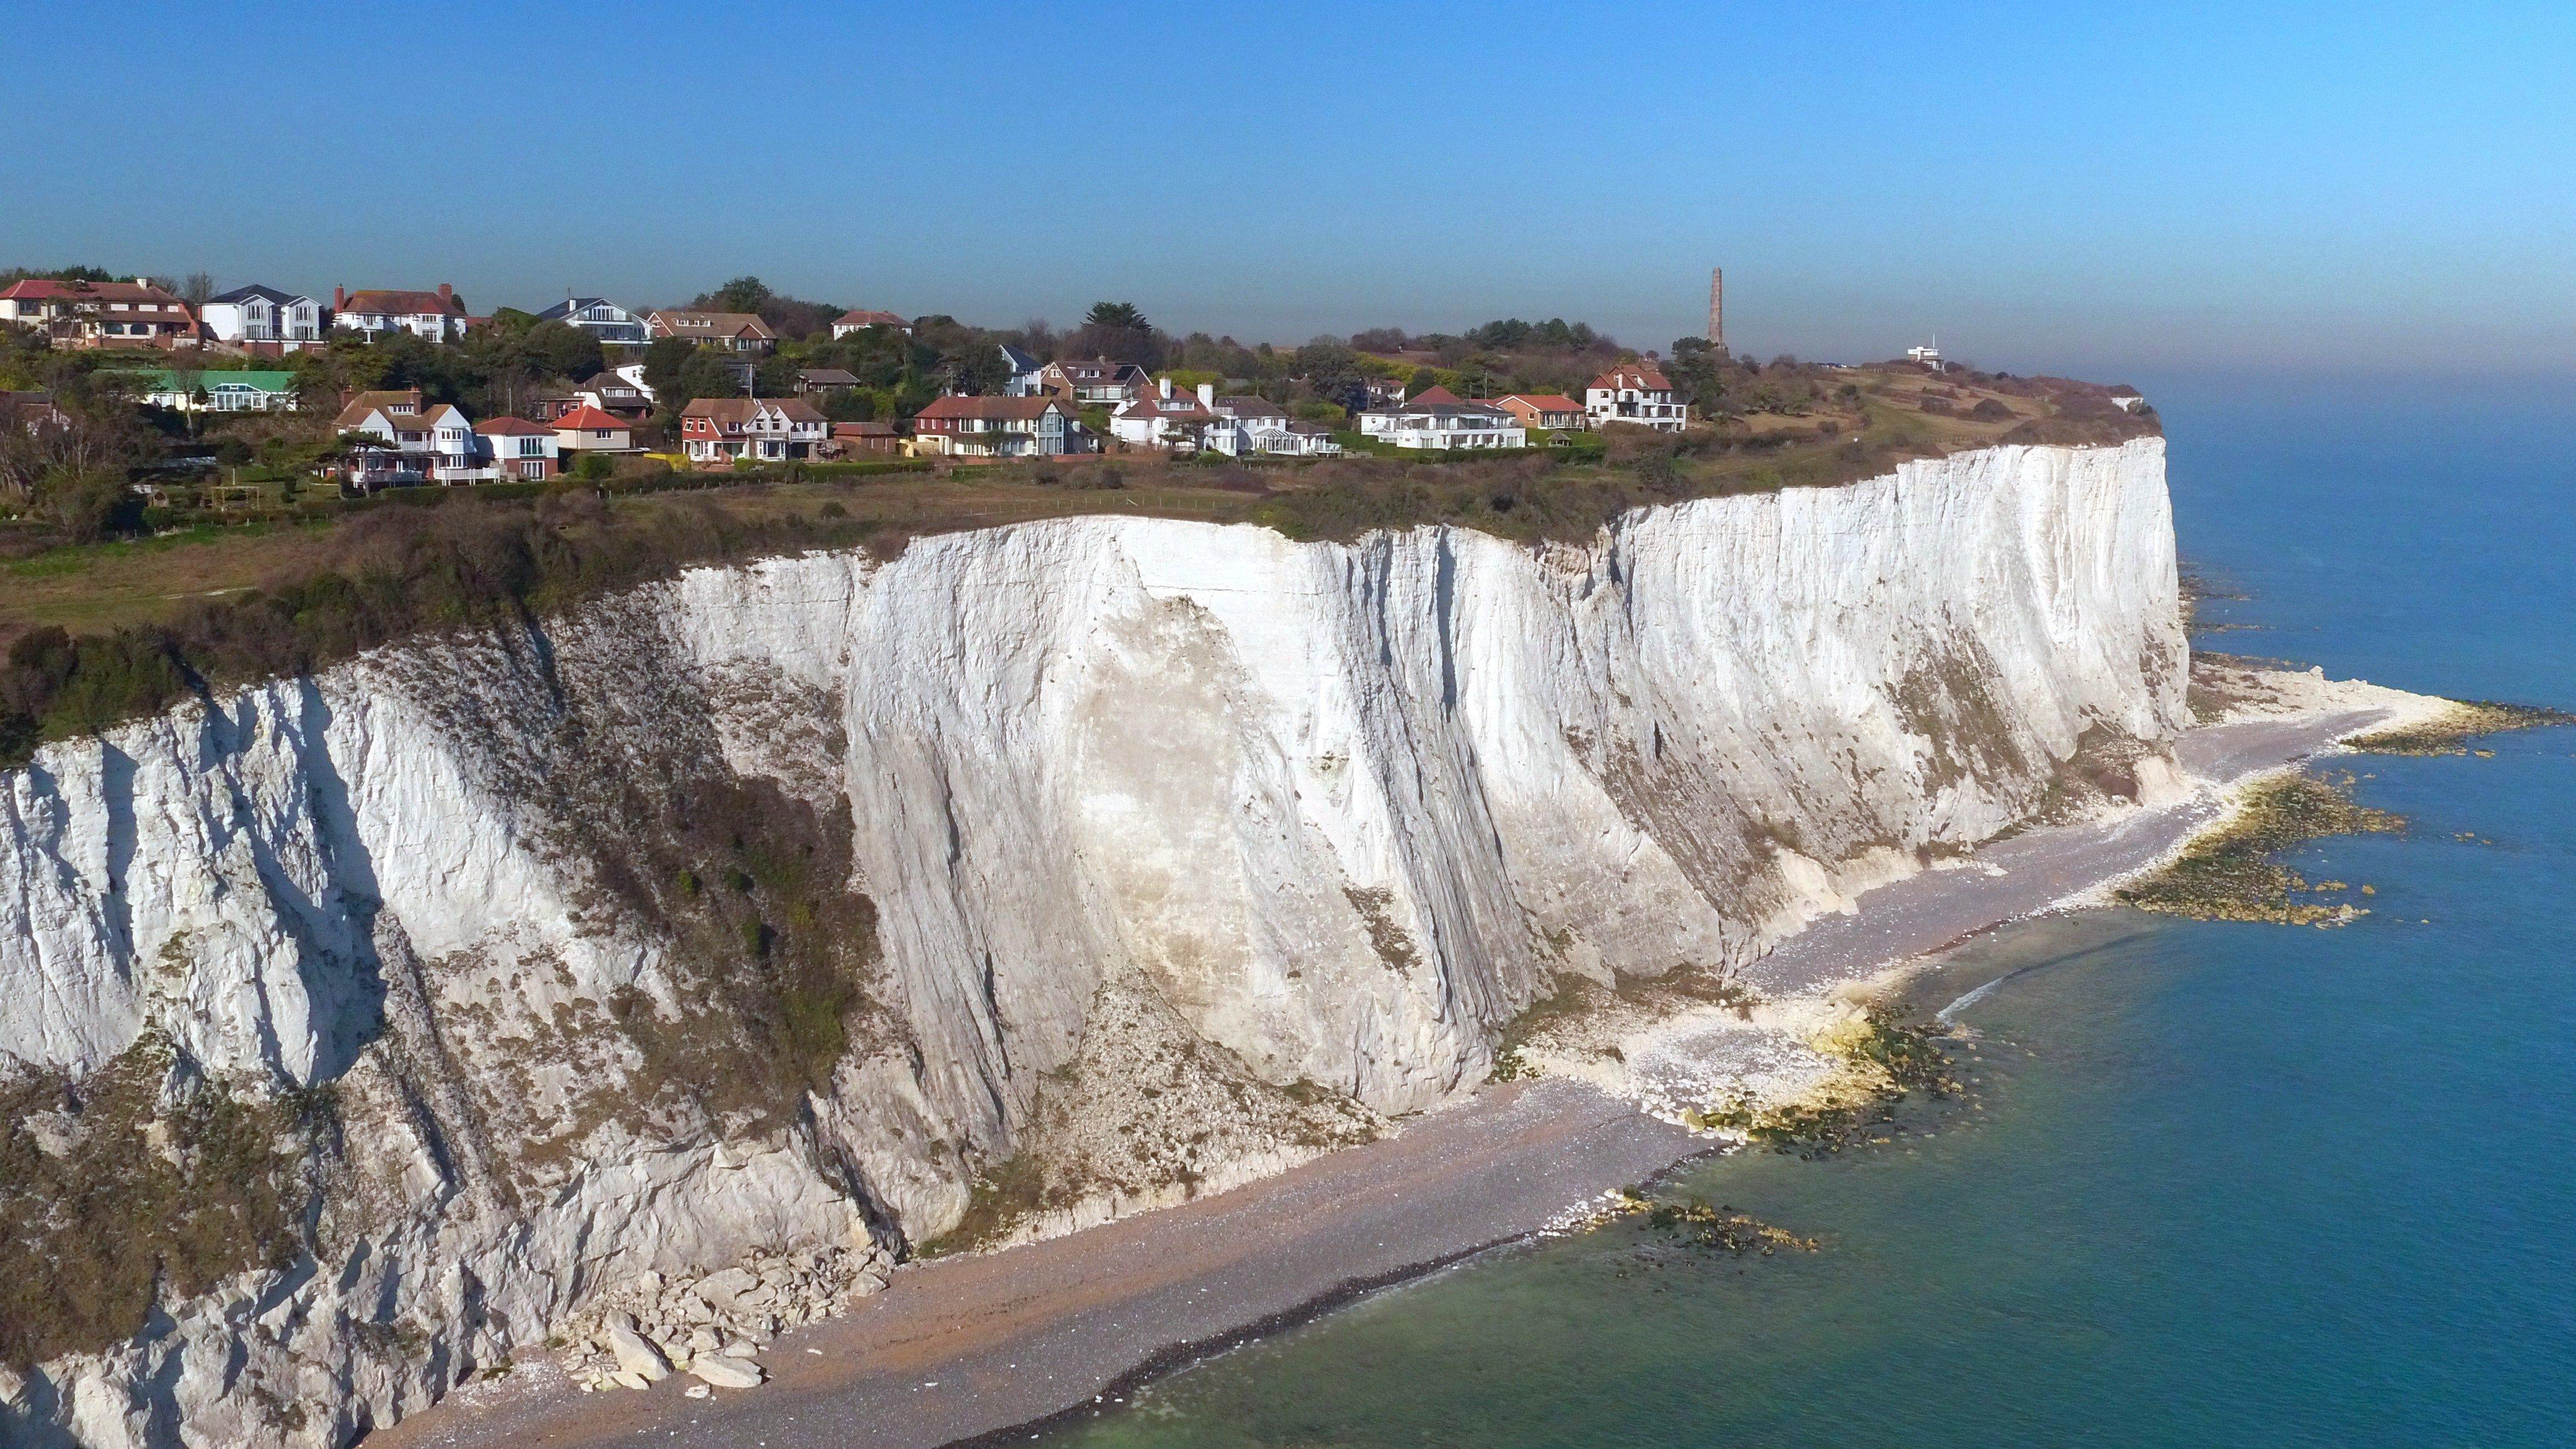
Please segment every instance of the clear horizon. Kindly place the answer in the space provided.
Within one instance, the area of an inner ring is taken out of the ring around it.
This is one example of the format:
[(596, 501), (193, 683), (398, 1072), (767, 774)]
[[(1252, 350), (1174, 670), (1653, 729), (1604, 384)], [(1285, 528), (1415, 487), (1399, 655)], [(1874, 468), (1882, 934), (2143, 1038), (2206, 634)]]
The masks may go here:
[[(1164, 12), (772, 7), (755, 22), (684, 7), (640, 5), (606, 28), (465, 2), (425, 31), (416, 13), (274, 6), (257, 20), (153, 17), (77, 0), (48, 22), (84, 64), (23, 67), (13, 78), (32, 139), (0, 155), (0, 266), (95, 266), (297, 288), (456, 286), (478, 313), (595, 293), (639, 305), (675, 302), (747, 273), (795, 295), (1008, 328), (1035, 317), (1068, 326), (1096, 299), (1133, 300), (1161, 327), (1283, 343), (1381, 325), (1450, 332), (1501, 316), (1584, 320), (1637, 348), (1700, 330), (1709, 266), (1728, 270), (1728, 342), (1742, 352), (1862, 361), (1937, 335), (1950, 355), (2017, 372), (2564, 372), (2576, 327), (2576, 129), (2563, 63), (2576, 38), (2568, 12), (2502, 6), (2467, 20), (2316, 6), (2059, 15), (2033, 6), (1937, 12), (1880, 4), (1791, 17), (1695, 8), (1479, 9), (1471, 19), (1340, 7), (1290, 17), (1230, 6), (1178, 25)], [(189, 159), (178, 141), (218, 136), (231, 154)]]

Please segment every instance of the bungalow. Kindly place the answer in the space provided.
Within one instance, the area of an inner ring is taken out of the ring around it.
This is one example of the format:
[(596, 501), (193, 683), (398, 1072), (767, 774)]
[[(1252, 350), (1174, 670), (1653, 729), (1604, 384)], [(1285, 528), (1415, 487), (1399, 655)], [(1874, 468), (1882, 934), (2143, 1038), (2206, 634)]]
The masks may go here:
[(334, 286), (333, 327), (357, 332), (369, 342), (392, 332), (404, 332), (434, 342), (460, 341), (468, 328), (466, 306), (450, 284), (442, 283), (433, 291), (395, 290), (364, 290), (353, 292)]
[(1042, 393), (1055, 396), (1077, 411), (1092, 406), (1120, 407), (1150, 391), (1151, 381), (1143, 369), (1133, 364), (1097, 359), (1088, 361), (1062, 360), (1045, 365), (1038, 373), (1031, 396)]
[(552, 420), (551, 424), (560, 454), (591, 453), (616, 454), (636, 451), (628, 422), (598, 408), (586, 405)]
[(1595, 377), (1587, 388), (1586, 408), (1595, 429), (1611, 423), (1634, 424), (1676, 434), (1686, 429), (1688, 407), (1675, 401), (1672, 386), (1660, 369), (1650, 362), (1624, 363)]
[(1442, 450), (1519, 448), (1527, 446), (1527, 430), (1513, 414), (1487, 403), (1463, 401), (1436, 385), (1408, 401), (1387, 407), (1365, 410), (1358, 416), (1362, 433), (1401, 448)]
[(585, 407), (607, 412), (629, 422), (639, 419), (651, 409), (651, 395), (641, 384), (618, 372), (604, 371), (586, 380), (541, 395), (536, 406), (541, 419), (551, 420)]
[(1135, 446), (1191, 450), (1207, 445), (1210, 433), (1220, 431), (1211, 384), (1201, 384), (1195, 392), (1176, 391), (1167, 377), (1153, 390), (1118, 408), (1111, 417), (1111, 432), (1122, 442)]
[(648, 331), (653, 338), (676, 337), (739, 353), (767, 354), (775, 349), (778, 340), (773, 330), (755, 314), (686, 310), (663, 310), (650, 313), (646, 319)]
[(682, 411), (683, 454), (694, 463), (708, 463), (749, 458), (764, 462), (811, 458), (828, 436), (828, 421), (802, 398), (703, 397), (692, 400)]
[(643, 345), (650, 340), (645, 318), (604, 298), (596, 297), (568, 297), (565, 302), (551, 306), (536, 314), (536, 320), (561, 322), (590, 334), (604, 345)]
[(183, 412), (291, 412), (300, 404), (295, 373), (279, 370), (241, 371), (181, 371), (158, 369), (138, 374), (143, 402)]
[(831, 329), (833, 338), (839, 340), (872, 327), (881, 327), (909, 335), (913, 329), (910, 321), (892, 313), (878, 310), (854, 309), (843, 314), (833, 322)]
[(902, 451), (903, 435), (898, 425), (883, 421), (833, 422), (825, 448), (826, 455), (844, 457), (891, 456)]
[(1323, 426), (1291, 418), (1276, 405), (1258, 396), (1228, 396), (1214, 399), (1212, 407), (1219, 421), (1207, 431), (1205, 447), (1237, 458), (1252, 453), (1292, 456), (1337, 456), (1343, 451)]
[(130, 282), (100, 282), (24, 279), (0, 290), (0, 320), (45, 330), (58, 346), (79, 349), (130, 347), (170, 348), (196, 343), (202, 334), (197, 320), (183, 300), (148, 279), (138, 278)]
[(1583, 404), (1563, 395), (1509, 395), (1491, 400), (1494, 405), (1511, 414), (1526, 429), (1534, 431), (1580, 431), (1587, 427), (1588, 417)]
[(802, 395), (858, 387), (861, 381), (857, 376), (843, 369), (833, 368), (799, 368), (796, 390)]
[(481, 454), (499, 478), (520, 481), (543, 481), (560, 472), (558, 435), (552, 428), (531, 420), (506, 416), (489, 419), (475, 426)]
[(1055, 397), (988, 397), (945, 396), (935, 399), (914, 418), (914, 452), (936, 456), (996, 458), (1030, 456), (1050, 456), (1091, 451), (1088, 440), (1068, 404)]
[(199, 310), (199, 319), (210, 340), (261, 351), (292, 351), (323, 344), (330, 324), (326, 307), (318, 299), (260, 285), (249, 285), (210, 298)]

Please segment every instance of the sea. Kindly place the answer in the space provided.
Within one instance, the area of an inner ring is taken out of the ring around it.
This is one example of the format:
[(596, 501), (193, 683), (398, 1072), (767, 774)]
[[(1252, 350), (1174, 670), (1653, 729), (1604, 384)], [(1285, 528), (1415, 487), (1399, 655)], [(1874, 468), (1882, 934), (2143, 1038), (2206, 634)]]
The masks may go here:
[[(1753, 1151), (1704, 1162), (1661, 1186), (1816, 1240), (1815, 1252), (1710, 1253), (1639, 1222), (1500, 1250), (1169, 1375), (1044, 1436), (1048, 1449), (1211, 1446), (1905, 1446), (2576, 1446), (2576, 728), (2491, 736), (2492, 757), (2342, 757), (2319, 764), (2408, 830), (2312, 843), (2288, 858), (2309, 879), (2371, 884), (2370, 915), (2340, 929), (2184, 921), (2117, 909), (2029, 921), (1980, 938), (1914, 985), (1915, 1004), (1956, 1024), (1959, 1095), (1907, 1106), (1882, 1141), (1817, 1158)], [(2576, 708), (2576, 386), (2556, 382), (2136, 378), (2164, 416), (2181, 554), (2210, 590), (2195, 647), (2280, 659), (2435, 694)]]

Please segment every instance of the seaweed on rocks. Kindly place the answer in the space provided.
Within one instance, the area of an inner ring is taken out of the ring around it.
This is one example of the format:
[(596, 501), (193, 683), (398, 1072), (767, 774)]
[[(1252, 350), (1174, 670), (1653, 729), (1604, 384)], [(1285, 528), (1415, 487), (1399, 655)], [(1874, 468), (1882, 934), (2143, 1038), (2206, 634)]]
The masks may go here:
[(2271, 858), (2280, 852), (2313, 839), (2350, 834), (2403, 832), (2406, 822), (2400, 815), (2359, 805), (2349, 797), (2350, 774), (2336, 782), (2310, 773), (2291, 773), (2258, 783), (2248, 791), (2234, 815), (2190, 841), (2176, 859), (2155, 874), (2118, 892), (2119, 899), (2140, 909), (2204, 920), (2244, 921), (2327, 927), (2346, 924), (2367, 912), (2352, 904), (2298, 899), (2302, 893), (2340, 894), (2311, 887), (2298, 873)]
[(2431, 720), (2357, 736), (2345, 742), (2352, 748), (2364, 752), (2412, 756), (2451, 756), (2471, 753), (2468, 741), (2484, 735), (2576, 723), (2576, 714), (2553, 708), (2484, 701), (2455, 701), (2444, 714)]

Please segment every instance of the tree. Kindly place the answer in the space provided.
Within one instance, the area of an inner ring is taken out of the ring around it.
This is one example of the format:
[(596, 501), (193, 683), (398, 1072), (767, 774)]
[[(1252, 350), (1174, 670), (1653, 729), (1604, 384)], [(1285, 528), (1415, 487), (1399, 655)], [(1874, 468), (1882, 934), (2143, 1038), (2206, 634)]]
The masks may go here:
[(1103, 301), (1095, 304), (1086, 315), (1084, 326), (1147, 332), (1151, 331), (1151, 325), (1139, 308), (1132, 303)]
[(529, 361), (548, 374), (578, 380), (601, 372), (606, 366), (602, 345), (593, 333), (560, 321), (543, 321), (532, 325), (519, 340), (521, 348)]
[(756, 277), (744, 276), (729, 281), (715, 291), (700, 298), (700, 302), (713, 310), (757, 314), (773, 300), (774, 293)]
[(210, 274), (201, 271), (191, 273), (184, 279), (178, 293), (192, 310), (202, 308), (215, 293), (215, 284)]

